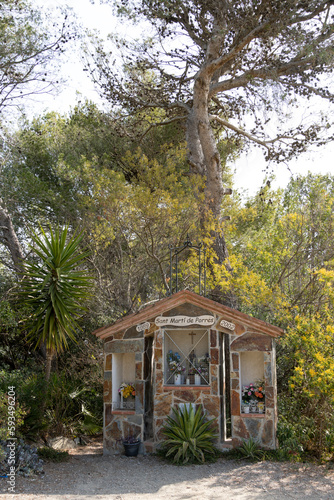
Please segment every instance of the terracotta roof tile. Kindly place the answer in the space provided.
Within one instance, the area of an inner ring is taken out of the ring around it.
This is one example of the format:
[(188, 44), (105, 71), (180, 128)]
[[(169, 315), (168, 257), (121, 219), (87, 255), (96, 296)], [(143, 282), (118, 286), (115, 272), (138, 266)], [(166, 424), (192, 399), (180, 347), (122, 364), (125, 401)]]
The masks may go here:
[(183, 290), (147, 306), (138, 312), (127, 315), (121, 318), (111, 325), (97, 329), (91, 333), (102, 339), (110, 336), (117, 332), (123, 331), (136, 324), (139, 324), (170, 310), (182, 304), (187, 303), (204, 308), (223, 317), (226, 321), (237, 321), (256, 330), (274, 337), (278, 337), (284, 333), (282, 329), (258, 319), (250, 316), (235, 309), (230, 308), (212, 300), (187, 290)]

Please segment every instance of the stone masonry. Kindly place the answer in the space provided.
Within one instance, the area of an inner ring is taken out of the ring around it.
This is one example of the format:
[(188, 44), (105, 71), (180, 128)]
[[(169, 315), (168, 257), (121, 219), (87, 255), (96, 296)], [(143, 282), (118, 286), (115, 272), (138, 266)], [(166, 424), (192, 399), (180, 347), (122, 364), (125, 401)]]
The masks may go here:
[[(213, 420), (218, 435), (217, 444), (221, 449), (237, 446), (244, 440), (251, 437), (259, 442), (266, 449), (276, 449), (276, 427), (277, 423), (275, 339), (284, 332), (273, 326), (188, 291), (182, 291), (139, 312), (124, 318), (109, 327), (102, 328), (93, 333), (105, 340), (104, 349), (104, 453), (108, 454), (121, 452), (121, 439), (131, 434), (140, 437), (142, 442), (141, 453), (154, 451), (163, 439), (162, 428), (168, 415), (181, 403), (191, 403), (201, 405), (207, 417)], [(181, 314), (196, 318), (206, 314), (213, 317), (213, 324), (208, 328), (209, 372), (209, 385), (173, 385), (165, 382), (163, 370), (166, 354), (164, 350), (164, 328), (155, 325), (156, 316), (176, 317)], [(259, 353), (263, 362), (263, 369), (265, 389), (265, 412), (261, 414), (245, 414), (241, 412), (241, 361), (247, 357), (242, 353)], [(130, 355), (134, 364), (132, 368), (135, 379), (135, 407), (130, 410), (113, 408), (113, 356)], [(231, 438), (226, 440), (226, 394), (230, 394)], [(224, 341), (229, 343), (229, 360), (224, 359), (225, 354)], [(230, 390), (226, 392), (226, 382), (230, 383)], [(136, 326), (144, 324), (142, 332)], [(227, 374), (224, 366), (230, 366)]]

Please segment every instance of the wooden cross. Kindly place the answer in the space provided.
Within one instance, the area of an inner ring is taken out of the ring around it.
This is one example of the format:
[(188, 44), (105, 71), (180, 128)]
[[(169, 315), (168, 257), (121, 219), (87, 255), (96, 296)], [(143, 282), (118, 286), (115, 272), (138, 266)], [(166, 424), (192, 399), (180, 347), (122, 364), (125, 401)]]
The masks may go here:
[(191, 341), (192, 345), (194, 343), (193, 340), (193, 336), (196, 336), (196, 333), (192, 332), (188, 334), (191, 336), (191, 339), (192, 343)]

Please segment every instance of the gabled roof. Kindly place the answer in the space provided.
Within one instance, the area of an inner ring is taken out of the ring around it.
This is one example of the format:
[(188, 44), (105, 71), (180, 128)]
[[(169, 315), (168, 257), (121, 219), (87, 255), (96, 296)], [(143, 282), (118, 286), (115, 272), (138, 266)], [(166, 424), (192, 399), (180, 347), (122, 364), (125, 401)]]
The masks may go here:
[(213, 313), (220, 315), (226, 320), (231, 322), (235, 321), (244, 325), (255, 329), (263, 333), (276, 338), (284, 333), (282, 329), (250, 316), (235, 309), (230, 308), (212, 300), (197, 294), (188, 290), (182, 290), (166, 298), (160, 300), (153, 304), (146, 307), (139, 312), (130, 314), (121, 318), (110, 326), (99, 328), (92, 333), (102, 339), (106, 338), (118, 332), (122, 332), (134, 325), (141, 323), (164, 313), (182, 304), (187, 303), (206, 309)]

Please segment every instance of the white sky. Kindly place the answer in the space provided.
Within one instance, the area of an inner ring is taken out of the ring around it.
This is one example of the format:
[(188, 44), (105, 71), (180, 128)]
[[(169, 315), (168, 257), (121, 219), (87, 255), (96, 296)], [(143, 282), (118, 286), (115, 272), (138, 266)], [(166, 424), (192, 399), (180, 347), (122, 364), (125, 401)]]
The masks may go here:
[[(62, 91), (56, 97), (46, 96), (34, 100), (33, 106), (28, 107), (29, 111), (40, 114), (47, 110), (56, 110), (62, 113), (68, 111), (71, 106), (75, 105), (79, 92), (83, 98), (87, 98), (97, 102), (101, 107), (102, 103), (98, 98), (98, 94), (88, 76), (83, 70), (79, 53), (66, 53), (66, 62), (62, 67), (62, 73), (67, 82)], [(84, 26), (92, 30), (95, 29), (100, 32), (102, 36), (106, 36), (109, 32), (124, 31), (129, 35), (134, 33), (133, 28), (129, 29), (112, 16), (111, 6), (105, 5), (100, 5), (98, 0), (93, 4), (88, 0), (32, 0), (32, 2), (43, 9), (68, 6), (72, 8)], [(283, 164), (273, 165), (274, 173), (276, 180), (272, 186), (276, 187), (285, 187), (290, 178), (291, 171), (293, 175), (305, 175), (309, 171), (313, 173), (329, 173), (334, 174), (334, 144), (329, 144), (311, 152), (305, 153), (299, 157), (298, 161), (289, 162), (288, 166)], [(235, 178), (235, 186), (241, 190), (248, 190), (248, 194), (254, 194), (260, 187), (265, 176), (266, 163), (259, 149), (255, 148), (244, 154), (237, 160), (234, 166), (236, 171)]]

